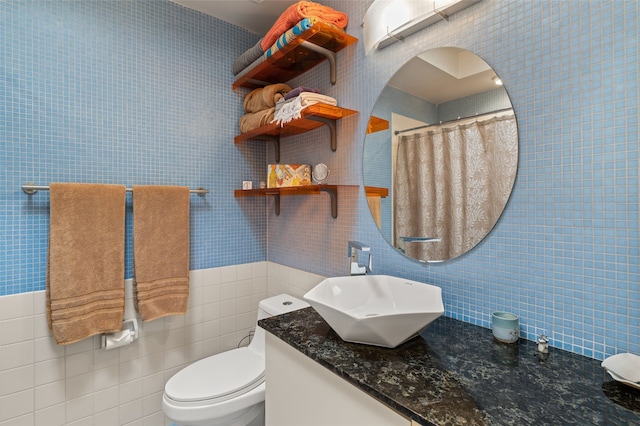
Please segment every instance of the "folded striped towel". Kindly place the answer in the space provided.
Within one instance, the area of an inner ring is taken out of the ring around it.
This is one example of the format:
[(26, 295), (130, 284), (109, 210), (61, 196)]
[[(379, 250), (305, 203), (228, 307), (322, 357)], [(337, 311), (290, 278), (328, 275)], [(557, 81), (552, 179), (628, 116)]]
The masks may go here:
[(264, 56), (267, 58), (271, 57), (274, 53), (281, 49), (296, 37), (313, 26), (317, 22), (320, 20), (316, 17), (311, 17), (303, 19), (294, 26), (285, 32), (273, 43), (269, 49), (265, 51)]
[(337, 99), (322, 94), (310, 92), (302, 92), (300, 95), (276, 106), (276, 111), (274, 115), (274, 119), (270, 122), (275, 122), (280, 126), (293, 120), (301, 118), (301, 111), (309, 106), (319, 103), (322, 103), (334, 106), (337, 106)]
[(309, 1), (300, 1), (288, 7), (288, 8), (282, 13), (263, 38), (261, 46), (265, 51), (274, 43), (276, 39), (288, 29), (304, 18), (316, 17), (324, 22), (335, 26), (340, 29), (346, 28), (348, 21), (348, 17), (345, 13), (315, 2)]

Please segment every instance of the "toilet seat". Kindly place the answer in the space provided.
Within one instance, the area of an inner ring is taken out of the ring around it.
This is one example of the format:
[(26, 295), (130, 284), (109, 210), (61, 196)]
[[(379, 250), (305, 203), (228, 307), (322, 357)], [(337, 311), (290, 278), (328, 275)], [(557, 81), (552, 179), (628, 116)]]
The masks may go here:
[(204, 401), (215, 402), (220, 402), (232, 399), (248, 392), (264, 383), (265, 360), (248, 348), (244, 347), (217, 354), (203, 359), (194, 363), (180, 371), (170, 378), (165, 387), (165, 396), (178, 403), (186, 404), (193, 403), (200, 404)]

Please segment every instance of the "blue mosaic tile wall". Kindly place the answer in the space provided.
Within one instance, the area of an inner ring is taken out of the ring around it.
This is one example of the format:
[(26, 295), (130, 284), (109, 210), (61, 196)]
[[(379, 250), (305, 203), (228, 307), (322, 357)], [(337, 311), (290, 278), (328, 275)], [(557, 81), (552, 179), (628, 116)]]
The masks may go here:
[[(323, 275), (344, 275), (347, 271), (347, 240), (356, 239), (372, 245), (375, 272), (397, 275), (442, 286), (447, 316), (489, 327), (491, 310), (508, 310), (520, 314), (523, 337), (532, 338), (541, 332), (551, 336), (551, 345), (600, 359), (618, 352), (640, 353), (640, 304), (638, 160), (638, 2), (631, 0), (484, 1), (367, 57), (360, 42), (338, 54), (338, 84), (331, 86), (326, 62), (289, 84), (313, 85), (359, 114), (339, 121), (337, 152), (329, 151), (326, 128), (283, 140), (282, 162), (326, 163), (331, 169), (329, 183), (348, 185), (339, 191), (338, 218), (331, 218), (327, 194), (283, 198), (280, 217), (273, 213), (273, 200), (232, 197), (242, 180), (260, 181), (273, 152), (259, 144), (232, 144), (245, 91), (231, 91), (231, 63), (238, 54), (254, 44), (258, 36), (164, 1), (91, 2), (0, 1), (1, 108), (0, 195), (0, 295), (43, 289), (48, 223), (48, 193), (26, 196), (19, 187), (28, 181), (38, 184), (60, 181), (203, 186), (213, 191), (203, 199), (192, 197), (192, 269), (264, 260), (269, 260)], [(516, 112), (519, 126), (520, 162), (515, 188), (507, 208), (491, 235), (467, 255), (442, 265), (422, 265), (402, 257), (387, 245), (371, 218), (361, 186), (363, 143), (369, 114), (385, 82), (402, 64), (425, 49), (453, 45), (471, 50), (486, 60), (503, 80)], [(349, 33), (362, 40), (361, 22), (369, 2), (322, 1), (350, 15)]]
[[(211, 192), (205, 197), (191, 196), (191, 269), (197, 269), (260, 261), (266, 259), (265, 209), (243, 209), (232, 195), (245, 179), (258, 181), (264, 171), (265, 147), (249, 144), (234, 146), (233, 138), (238, 132), (238, 120), (242, 113), (243, 90), (232, 91), (231, 61), (258, 40), (256, 34), (166, 1), (6, 1), (0, 2), (0, 50), (1, 64), (0, 121), (0, 295), (44, 289), (49, 213), (48, 191), (29, 196), (20, 189), (27, 181), (43, 186), (55, 181), (98, 183), (180, 185), (206, 188)], [(127, 277), (131, 277), (131, 197), (127, 201)]]
[[(548, 334), (553, 346), (600, 359), (619, 352), (640, 353), (640, 302), (638, 160), (638, 46), (639, 2), (631, 0), (484, 1), (401, 41), (366, 57), (361, 41), (338, 54), (338, 83), (329, 85), (326, 66), (320, 66), (293, 83), (314, 84), (324, 92), (337, 98), (342, 106), (360, 111), (357, 117), (340, 120), (338, 152), (332, 153), (326, 146), (326, 135), (319, 130), (282, 144), (285, 160), (323, 161), (333, 170), (328, 182), (361, 186), (363, 147), (368, 117), (382, 88), (397, 69), (415, 55), (432, 47), (455, 46), (473, 51), (488, 62), (504, 82), (518, 118), (520, 155), (518, 175), (509, 205), (490, 236), (469, 253), (456, 260), (441, 265), (424, 265), (404, 258), (385, 243), (370, 215), (362, 189), (346, 189), (340, 194), (338, 219), (329, 216), (326, 196), (292, 197), (284, 202), (280, 217), (270, 212), (268, 227), (269, 260), (323, 275), (347, 274), (347, 240), (356, 239), (372, 246), (375, 273), (396, 275), (442, 286), (446, 315), (489, 328), (493, 310), (507, 310), (520, 314), (522, 336), (533, 340), (540, 332)], [(362, 40), (361, 21), (370, 2), (325, 1), (330, 6), (349, 13), (349, 33)]]

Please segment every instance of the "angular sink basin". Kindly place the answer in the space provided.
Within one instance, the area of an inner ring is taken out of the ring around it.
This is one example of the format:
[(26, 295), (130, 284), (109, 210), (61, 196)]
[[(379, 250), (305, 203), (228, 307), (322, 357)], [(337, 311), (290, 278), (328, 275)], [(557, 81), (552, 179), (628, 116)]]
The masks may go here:
[(393, 348), (419, 334), (432, 322), (444, 313), (441, 291), (439, 287), (410, 280), (384, 275), (365, 275), (328, 278), (324, 280), (304, 295), (305, 299), (344, 341)]

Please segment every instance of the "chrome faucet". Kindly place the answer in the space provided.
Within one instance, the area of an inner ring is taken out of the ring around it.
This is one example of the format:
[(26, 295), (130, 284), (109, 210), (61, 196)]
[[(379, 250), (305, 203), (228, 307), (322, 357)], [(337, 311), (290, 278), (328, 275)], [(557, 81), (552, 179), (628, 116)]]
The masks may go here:
[[(372, 272), (372, 257), (370, 251), (370, 247), (366, 245), (356, 241), (348, 241), (348, 255), (350, 263), (349, 274), (352, 275), (364, 275), (368, 274)], [(358, 253), (359, 251), (367, 254), (368, 259), (365, 265), (361, 265), (359, 261), (359, 257)]]

